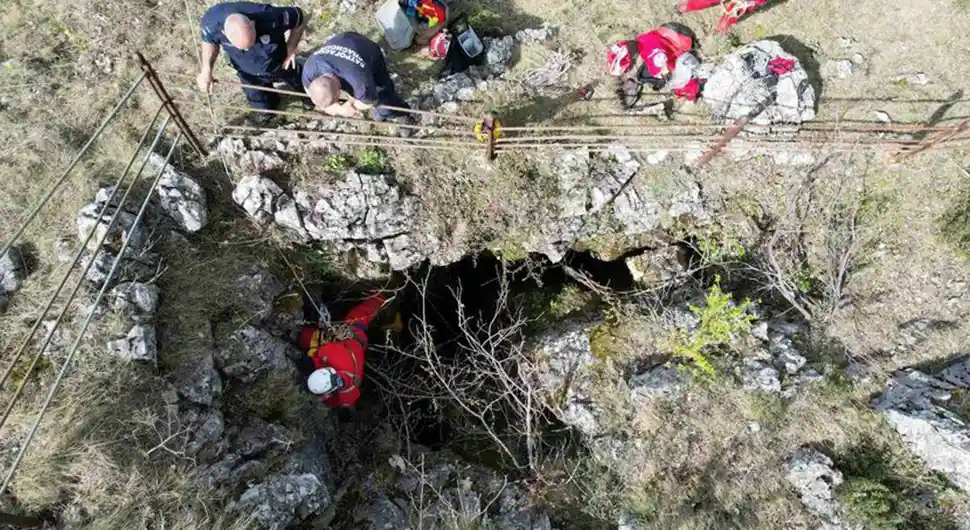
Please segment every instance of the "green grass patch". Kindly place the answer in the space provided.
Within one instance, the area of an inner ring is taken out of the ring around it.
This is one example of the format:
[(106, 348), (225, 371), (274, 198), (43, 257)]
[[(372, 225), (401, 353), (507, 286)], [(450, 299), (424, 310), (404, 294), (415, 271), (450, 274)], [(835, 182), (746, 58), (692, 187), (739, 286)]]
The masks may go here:
[(970, 254), (970, 187), (965, 187), (960, 193), (958, 197), (947, 209), (939, 220), (939, 226), (943, 239), (958, 249), (962, 254)]
[(877, 530), (953, 530), (957, 529), (955, 521), (938, 507), (937, 499), (951, 491), (945, 479), (924, 469), (915, 459), (894, 453), (889, 447), (868, 437), (835, 459), (837, 468), (843, 472), (845, 480), (836, 493), (849, 518), (868, 529)]
[(372, 175), (384, 173), (388, 167), (388, 156), (384, 150), (377, 148), (366, 148), (359, 151), (356, 158), (356, 165), (358, 170), (363, 173)]

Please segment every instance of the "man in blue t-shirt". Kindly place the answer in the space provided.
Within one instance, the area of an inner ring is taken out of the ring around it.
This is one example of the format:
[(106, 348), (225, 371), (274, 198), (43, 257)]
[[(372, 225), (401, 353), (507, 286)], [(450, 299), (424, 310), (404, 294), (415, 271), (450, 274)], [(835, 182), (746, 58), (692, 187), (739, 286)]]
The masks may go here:
[[(408, 113), (390, 109), (384, 107), (410, 108), (397, 93), (387, 68), (382, 51), (376, 43), (357, 33), (348, 32), (335, 35), (326, 41), (324, 45), (308, 58), (303, 68), (302, 83), (317, 109), (331, 116), (353, 117), (365, 110), (371, 110), (371, 117), (378, 121), (392, 119), (399, 123), (410, 121)], [(341, 90), (350, 97), (346, 102), (340, 103), (339, 99)]]
[[(212, 68), (221, 48), (225, 51), (242, 84), (273, 88), (273, 82), (284, 81), (294, 90), (302, 92), (301, 71), (296, 59), (297, 48), (306, 27), (305, 15), (300, 8), (292, 7), (283, 8), (251, 2), (229, 2), (217, 4), (206, 11), (201, 20), (202, 36), (202, 68), (197, 79), (200, 90), (210, 92), (213, 81)], [(275, 109), (279, 103), (279, 94), (245, 87), (244, 92), (251, 106), (257, 109)]]

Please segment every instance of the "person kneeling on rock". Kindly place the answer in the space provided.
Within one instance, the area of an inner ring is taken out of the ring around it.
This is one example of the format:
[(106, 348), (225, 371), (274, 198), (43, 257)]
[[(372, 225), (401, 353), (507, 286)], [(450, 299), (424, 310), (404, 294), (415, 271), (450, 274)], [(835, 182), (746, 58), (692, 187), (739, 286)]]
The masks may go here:
[[(378, 44), (355, 32), (347, 32), (332, 36), (323, 46), (307, 59), (303, 69), (302, 82), (316, 109), (328, 115), (352, 118), (366, 110), (370, 111), (372, 119), (379, 121), (391, 120), (399, 124), (405, 125), (413, 123), (410, 114), (406, 112), (410, 107), (398, 93), (388, 71), (383, 54)], [(398, 135), (408, 136), (411, 130), (406, 128), (399, 128)], [(339, 100), (342, 91), (350, 97), (342, 104)]]
[[(368, 345), (367, 328), (385, 304), (386, 298), (380, 294), (373, 294), (349, 311), (344, 321), (335, 325), (331, 325), (328, 311), (323, 303), (315, 303), (306, 296), (304, 300), (305, 323), (299, 338), (299, 347), (307, 352), (308, 361), (312, 361), (313, 369), (307, 380), (307, 386), (311, 393), (318, 395), (324, 404), (332, 408), (342, 407), (347, 408), (353, 407), (361, 395), (360, 388), (364, 371), (364, 353)], [(309, 319), (314, 315), (318, 316), (315, 322)]]

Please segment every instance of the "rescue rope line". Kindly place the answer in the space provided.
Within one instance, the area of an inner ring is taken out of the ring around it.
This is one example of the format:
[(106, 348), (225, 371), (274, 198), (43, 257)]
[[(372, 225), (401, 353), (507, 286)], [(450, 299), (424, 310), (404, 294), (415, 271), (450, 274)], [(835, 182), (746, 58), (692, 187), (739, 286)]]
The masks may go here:
[[(388, 105), (375, 105), (373, 108), (417, 115), (421, 115), (473, 124), (479, 121), (477, 118), (456, 115)], [(304, 92), (299, 92), (271, 87), (265, 87), (232, 81), (216, 80), (215, 78), (212, 83), (227, 86), (237, 86), (237, 87), (274, 93), (308, 99), (311, 97)], [(195, 79), (191, 75), (165, 71), (158, 71), (159, 74), (177, 77)]]
[[(406, 149), (444, 150), (464, 152), (468, 152), (471, 147), (461, 146), (438, 145), (395, 143), (372, 141), (345, 141), (340, 139), (327, 143), (333, 143), (341, 145), (373, 147), (379, 147), (393, 149), (401, 148)], [(250, 140), (258, 140), (262, 137), (250, 135), (240, 135), (229, 134), (220, 136), (226, 138)], [(286, 139), (291, 142), (307, 143), (319, 141), (319, 139), (301, 138)]]
[[(43, 404), (27, 435), (20, 445), (20, 449), (11, 465), (3, 482), (0, 486), (0, 493), (5, 492), (16, 473), (35, 436), (41, 422), (49, 409), (53, 399), (68, 370), (95, 315), (96, 311), (90, 311), (87, 316), (75, 340), (47, 394)], [(179, 132), (174, 141), (147, 193), (132, 224), (132, 230), (141, 224), (151, 200), (164, 173), (184, 134)], [(132, 239), (126, 237), (102, 286), (97, 295), (94, 302), (95, 308), (100, 304), (109, 288)]]
[(69, 177), (74, 169), (93, 144), (100, 136), (134, 94), (136, 90), (146, 78), (148, 74), (142, 73), (136, 80), (88, 140), (61, 175), (45, 195), (20, 224), (18, 230), (5, 243), (0, 253), (0, 257), (4, 256), (25, 232), (27, 228), (36, 218), (40, 211), (60, 188)]
[(298, 134), (328, 137), (360, 139), (395, 140), (410, 143), (436, 143), (440, 145), (455, 145), (473, 147), (478, 145), (477, 141), (469, 136), (466, 141), (460, 143), (460, 137), (430, 138), (407, 138), (385, 135), (376, 135), (342, 132), (332, 132), (302, 129), (278, 129), (252, 126), (220, 125), (215, 128), (239, 131), (270, 132), (276, 134)]
[[(308, 112), (280, 111), (281, 110), (261, 109), (230, 105), (213, 105), (211, 107), (226, 110), (231, 110), (295, 117), (307, 119), (313, 121), (330, 120), (354, 124), (367, 125), (386, 126), (418, 130), (428, 130), (432, 131), (439, 130), (448, 130), (443, 128), (409, 124), (398, 124), (391, 122), (380, 122), (358, 118), (332, 117), (320, 114), (312, 114)], [(202, 103), (185, 100), (174, 101), (180, 105), (199, 106)], [(451, 130), (448, 132), (459, 132), (456, 130)]]
[[(13, 359), (0, 380), (0, 387), (6, 383), (30, 342), (38, 330), (81, 258), (87, 250), (105, 215), (117, 195), (124, 180), (128, 175), (139, 155), (142, 147), (164, 106), (162, 105), (144, 132), (125, 169), (112, 188), (111, 193), (99, 212), (96, 225), (91, 229), (77, 252), (71, 265), (65, 272), (60, 284), (48, 302), (47, 306), (36, 321), (30, 332), (20, 345)], [(82, 271), (74, 288), (66, 300), (46, 338), (34, 357), (14, 394), (0, 418), (0, 429), (4, 426), (21, 395), (39, 361), (53, 340), (55, 334), (81, 288), (87, 275), (95, 261), (92, 257)], [(134, 175), (118, 203), (114, 212), (104, 229), (104, 233), (96, 244), (95, 248), (101, 248), (111, 233), (133, 189), (147, 165), (154, 150), (160, 141), (171, 117), (167, 117), (159, 127), (158, 131), (143, 160), (139, 169)]]

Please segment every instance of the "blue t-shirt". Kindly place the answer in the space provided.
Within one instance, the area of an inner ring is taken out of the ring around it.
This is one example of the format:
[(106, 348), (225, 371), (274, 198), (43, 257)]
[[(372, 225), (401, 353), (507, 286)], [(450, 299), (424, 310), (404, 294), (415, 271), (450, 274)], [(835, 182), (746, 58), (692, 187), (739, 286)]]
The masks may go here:
[(378, 85), (375, 79), (375, 68), (383, 68), (383, 54), (376, 43), (357, 33), (348, 32), (333, 36), (325, 42), (323, 46), (307, 59), (303, 67), (302, 78), (304, 88), (308, 87), (313, 80), (322, 75), (333, 73), (339, 80), (342, 90), (353, 96), (353, 98), (365, 104), (373, 104), (377, 102)]
[[(257, 75), (275, 72), (280, 68), (286, 57), (286, 41), (285, 32), (304, 24), (304, 14), (300, 8), (292, 7), (279, 8), (264, 4), (248, 2), (228, 2), (217, 4), (206, 11), (201, 20), (202, 37), (203, 41), (221, 46), (228, 56), (233, 67), (242, 72)], [(226, 18), (233, 14), (242, 14), (254, 22), (257, 37), (254, 45), (246, 51), (233, 46), (225, 36), (223, 29)]]

